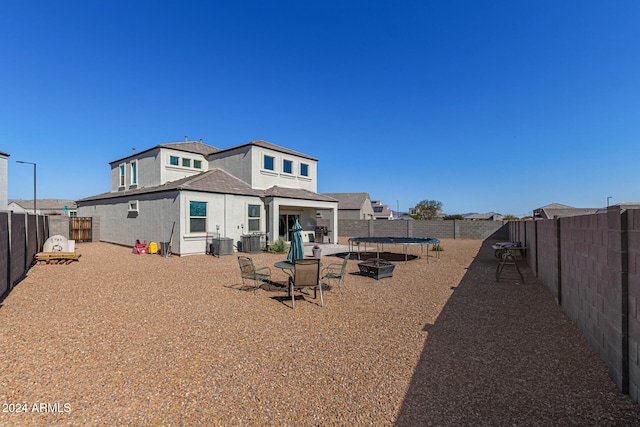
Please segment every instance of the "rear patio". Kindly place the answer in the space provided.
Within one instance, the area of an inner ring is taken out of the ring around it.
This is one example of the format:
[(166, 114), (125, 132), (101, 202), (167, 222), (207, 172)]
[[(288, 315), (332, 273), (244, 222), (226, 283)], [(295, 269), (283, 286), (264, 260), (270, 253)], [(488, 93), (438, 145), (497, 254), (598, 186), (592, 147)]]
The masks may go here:
[[(267, 286), (256, 294), (242, 288), (236, 255), (218, 258), (205, 255), (166, 258), (156, 255), (133, 255), (130, 248), (102, 243), (79, 243), (80, 261), (69, 265), (36, 265), (0, 306), (0, 402), (28, 404), (29, 413), (1, 413), (0, 425), (72, 424), (77, 425), (377, 425), (640, 425), (640, 408), (614, 386), (602, 361), (528, 269), (523, 266), (526, 283), (507, 271), (496, 284), (492, 241), (442, 239), (441, 262), (428, 263), (424, 257), (397, 263), (393, 277), (377, 280), (349, 273), (342, 293), (327, 290), (322, 309), (311, 296), (296, 302), (295, 312), (280, 288)], [(271, 266), (274, 281), (285, 282), (287, 274), (272, 266), (286, 255), (250, 254), (257, 266)], [(33, 403), (60, 404), (61, 412), (33, 413)], [(348, 273), (358, 272), (357, 260), (349, 260)], [(333, 256), (322, 256), (323, 264), (343, 261)]]

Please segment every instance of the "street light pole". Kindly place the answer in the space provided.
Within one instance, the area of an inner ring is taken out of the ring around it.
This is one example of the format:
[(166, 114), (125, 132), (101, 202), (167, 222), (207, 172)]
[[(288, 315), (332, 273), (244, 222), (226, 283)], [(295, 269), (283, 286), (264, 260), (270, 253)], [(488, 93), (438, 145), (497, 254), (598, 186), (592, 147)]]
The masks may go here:
[(37, 215), (37, 210), (36, 199), (37, 201), (36, 194), (37, 185), (36, 182), (36, 163), (32, 162), (20, 161), (16, 161), (17, 163), (24, 164), (29, 164), (33, 165), (34, 179), (33, 178), (34, 186), (34, 193), (33, 197), (34, 205), (33, 210), (34, 208), (34, 215)]

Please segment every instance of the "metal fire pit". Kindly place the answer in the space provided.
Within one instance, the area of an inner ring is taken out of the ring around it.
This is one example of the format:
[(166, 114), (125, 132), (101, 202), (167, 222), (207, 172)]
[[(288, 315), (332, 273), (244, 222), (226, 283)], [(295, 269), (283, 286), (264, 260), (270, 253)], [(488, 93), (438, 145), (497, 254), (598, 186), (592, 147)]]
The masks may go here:
[(395, 264), (386, 260), (378, 258), (373, 258), (366, 261), (358, 263), (360, 274), (371, 277), (377, 280), (387, 277), (392, 277)]

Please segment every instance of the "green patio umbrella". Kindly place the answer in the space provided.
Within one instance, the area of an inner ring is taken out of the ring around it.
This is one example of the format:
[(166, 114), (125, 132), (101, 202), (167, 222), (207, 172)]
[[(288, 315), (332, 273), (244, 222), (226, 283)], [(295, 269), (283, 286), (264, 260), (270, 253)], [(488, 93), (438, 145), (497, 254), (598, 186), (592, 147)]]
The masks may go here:
[(292, 238), (290, 247), (287, 259), (289, 263), (295, 263), (295, 259), (304, 259), (304, 249), (301, 232), (302, 228), (297, 218), (292, 228)]

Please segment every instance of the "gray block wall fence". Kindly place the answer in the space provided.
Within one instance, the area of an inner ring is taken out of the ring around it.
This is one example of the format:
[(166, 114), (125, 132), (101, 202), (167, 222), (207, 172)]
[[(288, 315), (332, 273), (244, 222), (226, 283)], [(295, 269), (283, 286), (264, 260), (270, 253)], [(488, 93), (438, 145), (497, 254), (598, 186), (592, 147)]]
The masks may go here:
[(11, 290), (26, 274), (33, 262), (34, 256), (42, 247), (49, 234), (47, 216), (2, 211), (0, 215), (0, 300), (5, 297)]
[[(398, 220), (394, 221), (380, 220), (350, 220), (342, 219), (337, 222), (340, 237), (369, 237), (373, 236), (434, 238), (443, 239), (484, 239), (490, 238), (505, 240), (509, 239), (507, 221), (432, 220), (426, 221), (418, 221)], [(345, 244), (348, 242), (340, 242)]]
[(513, 241), (521, 241), (527, 248), (527, 262), (542, 283), (549, 291), (607, 365), (610, 376), (621, 391), (628, 394), (636, 403), (640, 403), (640, 209), (623, 210), (618, 207), (610, 207), (606, 213), (532, 221), (514, 221), (509, 224), (509, 238)]
[(70, 237), (70, 218), (66, 216), (60, 215), (49, 215), (49, 221), (50, 235), (53, 236), (57, 235), (61, 235), (69, 239)]

